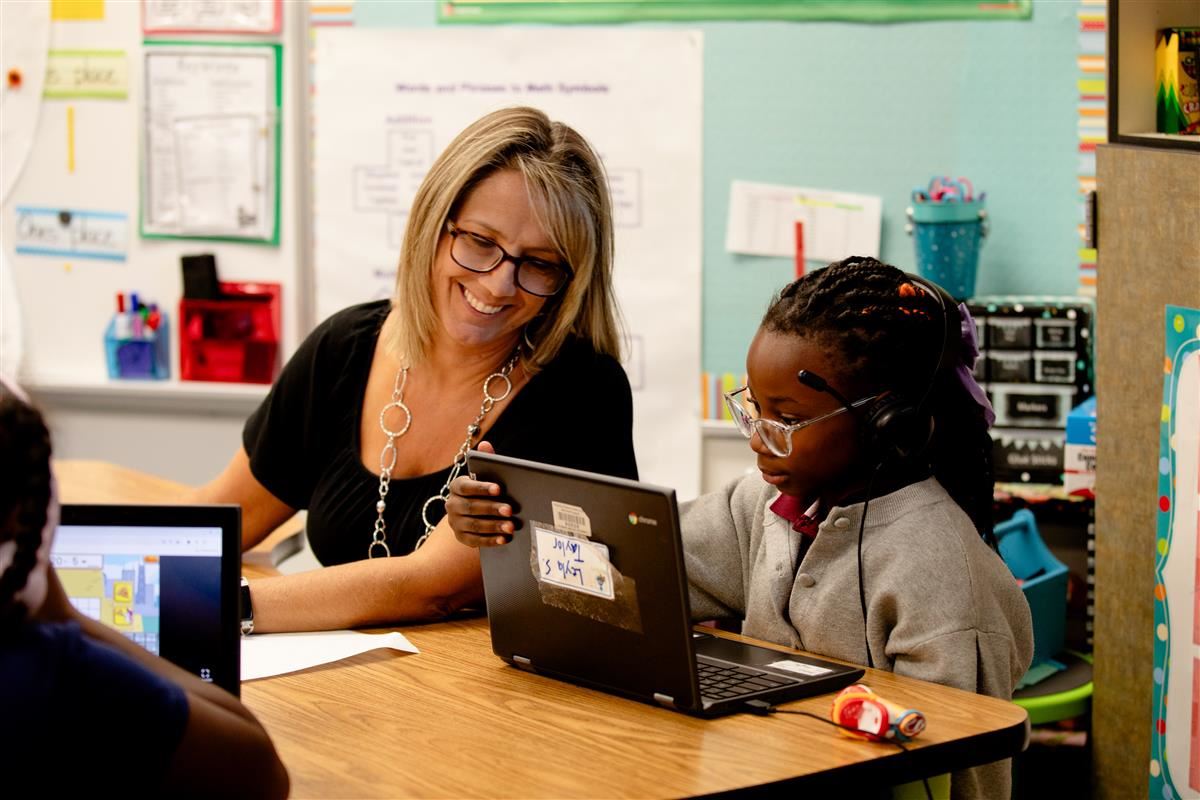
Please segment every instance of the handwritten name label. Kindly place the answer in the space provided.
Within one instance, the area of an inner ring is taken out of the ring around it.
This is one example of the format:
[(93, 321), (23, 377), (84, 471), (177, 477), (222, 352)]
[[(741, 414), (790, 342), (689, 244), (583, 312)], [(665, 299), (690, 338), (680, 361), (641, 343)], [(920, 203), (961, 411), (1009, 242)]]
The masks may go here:
[(43, 93), (47, 98), (126, 98), (128, 94), (128, 70), (126, 56), (123, 51), (50, 51), (48, 55), (46, 78)]
[(15, 250), (17, 254), (82, 258), (125, 261), (128, 233), (128, 217), (123, 213), (26, 207), (16, 207), (16, 233)]
[(612, 578), (612, 569), (606, 545), (567, 535), (535, 525), (533, 529), (535, 536), (539, 579), (555, 585), (611, 600), (615, 597)]

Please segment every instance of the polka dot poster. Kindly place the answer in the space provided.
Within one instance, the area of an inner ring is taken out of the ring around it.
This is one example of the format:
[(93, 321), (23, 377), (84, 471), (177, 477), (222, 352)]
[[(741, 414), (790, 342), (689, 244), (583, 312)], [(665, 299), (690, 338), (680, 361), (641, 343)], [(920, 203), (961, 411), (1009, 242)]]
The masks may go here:
[(1154, 597), (1154, 675), (1150, 776), (1150, 798), (1200, 798), (1200, 311), (1167, 305), (1165, 317), (1165, 373), (1160, 415), (1160, 456), (1157, 466), (1158, 483)]

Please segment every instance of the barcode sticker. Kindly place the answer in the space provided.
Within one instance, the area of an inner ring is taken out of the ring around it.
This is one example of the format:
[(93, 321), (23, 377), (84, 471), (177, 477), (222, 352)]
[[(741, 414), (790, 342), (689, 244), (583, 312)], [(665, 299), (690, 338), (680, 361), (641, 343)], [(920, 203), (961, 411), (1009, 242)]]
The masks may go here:
[(575, 535), (590, 538), (591, 534), (590, 520), (587, 514), (581, 507), (556, 501), (551, 501), (554, 527)]
[(611, 567), (607, 545), (578, 538), (533, 525), (537, 551), (538, 578), (542, 581), (611, 600), (615, 597)]

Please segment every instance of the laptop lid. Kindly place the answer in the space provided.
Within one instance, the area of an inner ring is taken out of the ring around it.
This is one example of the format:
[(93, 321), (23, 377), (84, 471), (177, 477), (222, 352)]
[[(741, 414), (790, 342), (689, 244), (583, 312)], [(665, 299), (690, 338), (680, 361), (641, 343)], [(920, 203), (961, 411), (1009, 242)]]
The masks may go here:
[[(748, 698), (775, 702), (837, 689), (862, 676), (860, 669), (712, 637), (693, 638), (677, 505), (674, 490), (618, 478), (473, 451), (468, 454), (468, 466), (478, 479), (499, 482), (522, 523), (507, 546), (482, 549), (480, 555), (494, 652), (509, 663), (582, 684), (693, 713), (712, 715), (742, 710)], [(703, 651), (703, 662), (734, 668), (745, 666), (766, 679), (751, 695), (701, 696), (695, 649)]]
[(51, 561), (73, 605), (83, 613), (120, 632), (139, 645), (207, 681), (213, 682), (237, 696), (240, 689), (240, 642), (238, 601), (241, 549), (241, 510), (237, 505), (200, 506), (64, 505), (51, 552)]

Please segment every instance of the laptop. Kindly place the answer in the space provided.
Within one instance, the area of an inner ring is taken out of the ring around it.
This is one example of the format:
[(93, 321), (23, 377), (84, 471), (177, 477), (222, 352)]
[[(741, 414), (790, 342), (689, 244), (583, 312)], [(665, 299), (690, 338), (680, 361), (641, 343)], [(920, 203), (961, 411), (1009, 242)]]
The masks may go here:
[(521, 523), (508, 545), (480, 549), (480, 554), (493, 649), (500, 658), (519, 668), (699, 716), (710, 717), (747, 710), (749, 700), (772, 704), (841, 689), (865, 675), (862, 669), (693, 631), (675, 491), (638, 482), (471, 450), (468, 454), (469, 469), (479, 479), (499, 483)]
[(240, 637), (238, 601), (241, 553), (241, 510), (237, 505), (193, 506), (79, 505), (63, 504), (50, 558), (72, 604), (82, 613), (118, 631), (141, 646), (205, 680), (217, 684), (237, 697), (240, 689)]

